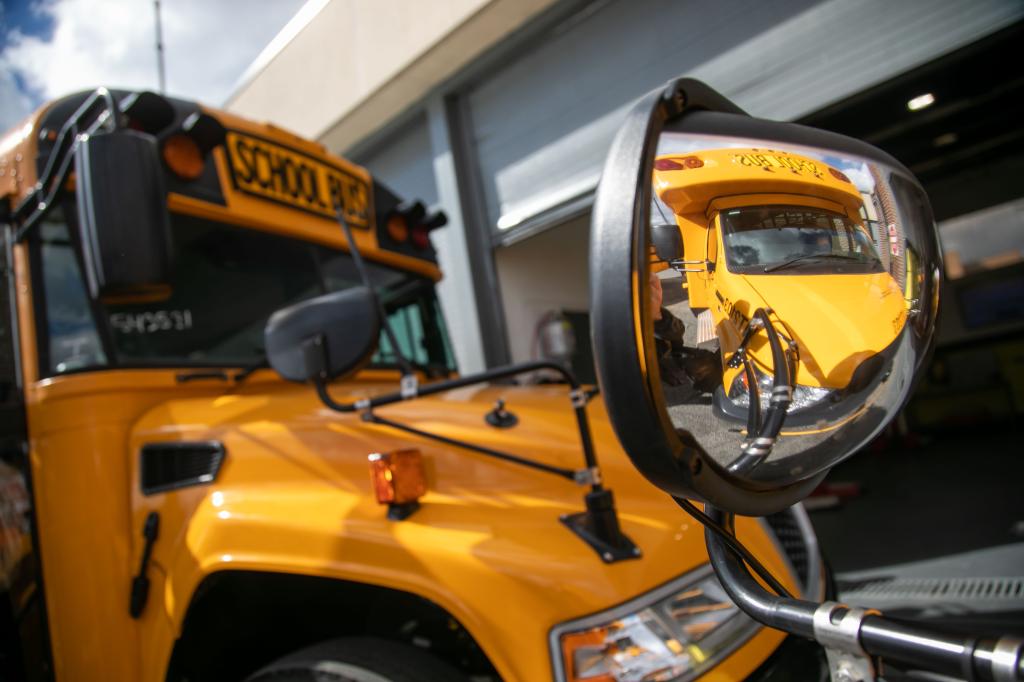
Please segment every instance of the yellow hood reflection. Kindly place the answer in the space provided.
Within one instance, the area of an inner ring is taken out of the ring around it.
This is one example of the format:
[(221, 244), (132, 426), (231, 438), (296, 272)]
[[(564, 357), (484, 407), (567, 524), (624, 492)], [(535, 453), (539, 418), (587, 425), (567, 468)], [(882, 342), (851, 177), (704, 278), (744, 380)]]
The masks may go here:
[[(848, 385), (855, 370), (864, 360), (884, 350), (896, 339), (906, 322), (907, 312), (901, 289), (889, 273), (811, 275), (790, 276), (780, 275), (748, 275), (743, 278), (758, 294), (765, 306), (774, 310), (773, 318), (783, 324), (779, 329), (797, 343), (799, 350), (796, 378), (796, 384), (832, 388), (842, 388)], [(753, 347), (757, 359), (765, 366), (771, 366), (768, 343), (763, 341)]]

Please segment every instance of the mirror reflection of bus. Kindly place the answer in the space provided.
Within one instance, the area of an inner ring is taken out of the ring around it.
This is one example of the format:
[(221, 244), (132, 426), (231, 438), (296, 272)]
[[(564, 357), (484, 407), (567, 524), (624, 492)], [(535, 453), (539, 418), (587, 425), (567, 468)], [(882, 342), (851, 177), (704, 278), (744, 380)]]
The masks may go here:
[[(820, 429), (823, 416), (835, 422), (834, 407), (843, 395), (865, 389), (885, 364), (884, 356), (907, 320), (907, 301), (900, 286), (883, 263), (863, 216), (864, 197), (852, 180), (840, 170), (817, 159), (793, 152), (748, 148), (712, 148), (681, 154), (661, 154), (654, 163), (653, 188), (663, 213), (670, 211), (679, 229), (686, 254), (699, 254), (702, 259), (674, 269), (686, 279), (675, 284), (688, 290), (684, 301), (666, 307), (669, 313), (692, 319), (696, 326), (695, 347), (721, 355), (721, 379), (711, 395), (715, 415), (728, 422), (747, 422), (752, 394), (759, 397), (761, 411), (767, 410), (772, 390), (774, 367), (765, 331), (753, 334), (746, 349), (759, 390), (751, 393), (747, 371), (733, 359), (754, 311), (765, 308), (791, 352), (792, 399), (787, 409), (784, 435)], [(864, 311), (859, 325), (845, 322), (849, 308)]]
[[(982, 638), (889, 619), (874, 609), (794, 599), (746, 547), (733, 525), (736, 516), (769, 514), (810, 495), (831, 468), (869, 443), (902, 409), (932, 349), (942, 264), (930, 202), (911, 172), (881, 150), (834, 133), (752, 118), (702, 82), (682, 77), (645, 95), (628, 113), (610, 148), (594, 202), (591, 239), (591, 279), (593, 343), (600, 386), (616, 433), (637, 469), (705, 527), (711, 565), (729, 597), (758, 622), (825, 645), (830, 679), (879, 680), (882, 659), (951, 678), (1024, 680), (1024, 646), (1019, 637)], [(723, 386), (742, 369), (750, 400), (745, 429), (726, 426), (714, 410), (677, 402), (665, 384), (662, 349), (669, 331), (684, 328), (683, 341), (689, 343), (698, 315), (712, 322), (708, 343), (722, 351)], [(704, 247), (705, 267), (652, 268), (648, 246), (654, 244), (655, 207), (676, 217), (689, 261)], [(800, 414), (816, 411), (824, 418), (795, 438), (780, 438)], [(836, 399), (800, 406), (798, 387), (817, 388)], [(771, 371), (768, 407), (761, 419), (759, 383)], [(687, 319), (665, 323), (673, 308)]]

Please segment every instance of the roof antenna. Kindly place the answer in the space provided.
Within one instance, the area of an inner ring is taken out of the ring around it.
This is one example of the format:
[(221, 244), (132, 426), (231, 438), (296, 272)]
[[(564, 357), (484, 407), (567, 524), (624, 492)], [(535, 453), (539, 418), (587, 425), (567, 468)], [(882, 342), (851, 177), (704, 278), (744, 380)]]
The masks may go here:
[(156, 42), (157, 64), (158, 74), (159, 90), (161, 94), (166, 94), (166, 85), (164, 61), (164, 51), (162, 37), (162, 31), (160, 5), (160, 0), (154, 0)]
[[(374, 297), (377, 306), (382, 328), (394, 354), (395, 358), (401, 372), (400, 391), (402, 398), (416, 397), (418, 390), (418, 380), (412, 365), (403, 354), (388, 319), (386, 312), (379, 296), (375, 293)], [(349, 251), (363, 285), (374, 291), (372, 283), (360, 252), (344, 214), (344, 209), (340, 202), (336, 207), (336, 218), (344, 233), (349, 247)]]

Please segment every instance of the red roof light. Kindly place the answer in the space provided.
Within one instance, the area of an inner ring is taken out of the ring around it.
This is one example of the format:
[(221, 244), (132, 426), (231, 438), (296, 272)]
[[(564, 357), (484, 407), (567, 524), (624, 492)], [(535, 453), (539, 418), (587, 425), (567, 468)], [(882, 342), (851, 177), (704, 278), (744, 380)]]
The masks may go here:
[(672, 159), (657, 159), (654, 163), (654, 169), (661, 171), (682, 170), (686, 169), (683, 165)]
[(843, 173), (829, 166), (829, 170), (833, 176), (839, 180), (852, 184), (852, 181)]
[(663, 158), (655, 160), (654, 165), (654, 169), (660, 171), (672, 171), (699, 168), (704, 165), (703, 161), (699, 158), (695, 156), (686, 156), (688, 157)]

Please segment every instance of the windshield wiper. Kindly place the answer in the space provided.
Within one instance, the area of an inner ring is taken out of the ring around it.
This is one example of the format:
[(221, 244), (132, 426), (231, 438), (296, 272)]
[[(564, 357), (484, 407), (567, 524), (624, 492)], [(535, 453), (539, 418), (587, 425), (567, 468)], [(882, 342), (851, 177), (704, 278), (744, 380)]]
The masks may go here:
[(789, 260), (764, 267), (764, 272), (770, 272), (788, 267), (803, 261), (814, 259), (824, 259), (854, 261), (860, 263), (865, 263), (869, 262), (859, 257), (840, 254), (804, 254)]
[(269, 367), (269, 361), (265, 356), (260, 359), (242, 368), (231, 377), (236, 383), (240, 383), (247, 379), (251, 374), (260, 369), (267, 368)]
[(202, 369), (191, 371), (178, 373), (175, 378), (178, 383), (185, 383), (196, 380), (211, 379), (215, 379), (227, 381), (229, 377), (223, 370), (215, 369)]

